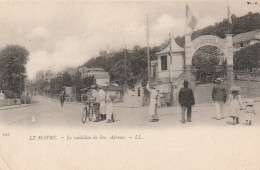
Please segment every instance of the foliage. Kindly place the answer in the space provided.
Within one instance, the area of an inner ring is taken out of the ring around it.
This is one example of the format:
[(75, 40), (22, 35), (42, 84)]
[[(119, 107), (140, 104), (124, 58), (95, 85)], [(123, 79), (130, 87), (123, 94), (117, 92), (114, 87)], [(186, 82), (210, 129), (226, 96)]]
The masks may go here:
[[(136, 83), (143, 78), (147, 77), (147, 48), (135, 48), (131, 54), (129, 51), (126, 51), (126, 68), (125, 65), (125, 51), (119, 52), (114, 55), (114, 56), (106, 58), (107, 57), (100, 57), (94, 58), (90, 60), (82, 66), (93, 67), (100, 67), (104, 68), (104, 70), (108, 72), (112, 81), (117, 83), (122, 84), (126, 81), (129, 86), (133, 86)], [(156, 52), (158, 52), (162, 49), (159, 47), (154, 47), (150, 49), (150, 56), (151, 60), (153, 60), (157, 59)], [(126, 70), (126, 77), (125, 74), (125, 68)]]
[(17, 45), (7, 45), (5, 48), (1, 49), (0, 54), (0, 83), (0, 87), (3, 91), (5, 94), (7, 98), (12, 98), (15, 96), (20, 96), (21, 93), (20, 88), (20, 82), (21, 84), (21, 90), (23, 91), (25, 82), (26, 74), (26, 70), (25, 66), (28, 60), (29, 53), (27, 49), (21, 46)]
[(251, 72), (253, 68), (258, 68), (259, 66), (259, 61), (258, 63), (260, 56), (260, 43), (256, 43), (256, 44), (249, 46), (238, 51), (234, 54), (234, 69), (237, 70), (242, 70), (249, 69)]
[(193, 58), (192, 61), (193, 66), (195, 66), (197, 70), (198, 69), (202, 69), (206, 71), (210, 71), (216, 66), (220, 64), (222, 65), (225, 63), (220, 63), (220, 61), (225, 61), (223, 60), (224, 59), (220, 60), (222, 52), (216, 47), (212, 46), (206, 46), (199, 48), (195, 53)]
[[(239, 17), (237, 17), (234, 15), (231, 16), (233, 25), (230, 25), (230, 33), (234, 35), (235, 35), (251, 31), (255, 30), (260, 28), (260, 14), (258, 13), (253, 13), (249, 12), (247, 15)], [(193, 32), (191, 38), (194, 39), (201, 36), (206, 35), (215, 35), (221, 38), (225, 38), (225, 34), (229, 33), (228, 32), (228, 23), (227, 19), (224, 19), (222, 22), (216, 23), (214, 25), (203, 28)], [(176, 43), (182, 47), (185, 45), (184, 36), (179, 36), (175, 38)]]

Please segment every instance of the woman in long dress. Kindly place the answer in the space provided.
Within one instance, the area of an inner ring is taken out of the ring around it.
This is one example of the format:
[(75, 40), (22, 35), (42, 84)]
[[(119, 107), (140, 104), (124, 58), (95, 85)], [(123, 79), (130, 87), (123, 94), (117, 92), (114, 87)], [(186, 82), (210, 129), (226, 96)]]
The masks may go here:
[(106, 97), (106, 101), (105, 99), (106, 105), (106, 110), (107, 122), (105, 123), (110, 123), (114, 122), (113, 109), (113, 100), (112, 100), (110, 91), (107, 90)]
[(150, 93), (150, 98), (149, 113), (150, 117), (152, 120), (150, 121), (155, 122), (159, 121), (159, 117), (157, 111), (157, 104), (158, 90), (157, 92), (156, 88), (153, 87), (149, 88), (149, 84), (147, 84), (147, 89)]

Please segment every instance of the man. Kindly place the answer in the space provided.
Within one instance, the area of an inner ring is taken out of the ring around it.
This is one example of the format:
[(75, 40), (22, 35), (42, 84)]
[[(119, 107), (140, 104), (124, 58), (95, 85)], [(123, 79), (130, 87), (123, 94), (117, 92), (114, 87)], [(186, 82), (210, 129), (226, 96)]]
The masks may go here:
[(100, 100), (97, 90), (97, 86), (95, 85), (93, 85), (91, 86), (92, 90), (93, 101), (94, 111), (95, 115), (96, 113), (96, 118), (94, 122), (98, 122), (99, 120), (99, 114)]
[(179, 96), (179, 102), (181, 106), (182, 110), (182, 123), (185, 123), (185, 114), (187, 109), (187, 122), (191, 122), (191, 111), (192, 113), (191, 109), (192, 107), (195, 103), (193, 92), (191, 88), (188, 88), (189, 82), (186, 80), (184, 80), (184, 87), (180, 89)]
[(100, 103), (100, 110), (99, 108), (100, 113), (101, 121), (104, 120), (106, 120), (106, 102), (105, 104), (106, 92), (101, 88), (103, 87), (99, 86), (98, 95), (99, 95)]
[(215, 102), (217, 118), (219, 120), (224, 118), (223, 115), (223, 107), (226, 100), (226, 96), (227, 96), (225, 87), (222, 85), (222, 81), (224, 81), (220, 78), (218, 78), (215, 80), (216, 84), (213, 88), (212, 93), (212, 97), (214, 102)]
[(63, 87), (60, 97), (61, 107), (63, 107), (65, 99), (66, 93), (64, 88)]
[(147, 87), (146, 87), (150, 94), (150, 98), (149, 113), (151, 120), (151, 122), (157, 122), (159, 121), (159, 117), (157, 111), (157, 105), (156, 105), (158, 94), (158, 90), (155, 89), (157, 88), (153, 87), (149, 88), (149, 83), (147, 83)]

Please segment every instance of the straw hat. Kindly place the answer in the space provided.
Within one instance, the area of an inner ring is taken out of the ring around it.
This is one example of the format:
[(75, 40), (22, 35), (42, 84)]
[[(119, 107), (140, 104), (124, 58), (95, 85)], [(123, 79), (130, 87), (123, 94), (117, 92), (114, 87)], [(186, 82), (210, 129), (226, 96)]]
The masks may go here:
[(247, 106), (253, 106), (254, 104), (254, 100), (252, 99), (247, 99), (245, 102)]
[(235, 92), (237, 92), (241, 90), (239, 86), (234, 86), (230, 88), (230, 91)]
[(222, 82), (224, 80), (222, 78), (218, 78), (214, 81), (216, 82), (219, 83), (217, 82)]

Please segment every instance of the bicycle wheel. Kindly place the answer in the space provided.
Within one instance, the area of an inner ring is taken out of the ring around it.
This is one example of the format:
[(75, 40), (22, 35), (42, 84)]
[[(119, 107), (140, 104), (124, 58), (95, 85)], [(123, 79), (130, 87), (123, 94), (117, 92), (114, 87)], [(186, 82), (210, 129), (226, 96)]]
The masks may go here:
[(81, 118), (83, 125), (86, 121), (87, 117), (87, 109), (85, 106), (82, 111)]
[(92, 121), (93, 115), (94, 109), (93, 111), (93, 106), (90, 106), (89, 109), (88, 115), (89, 121)]

